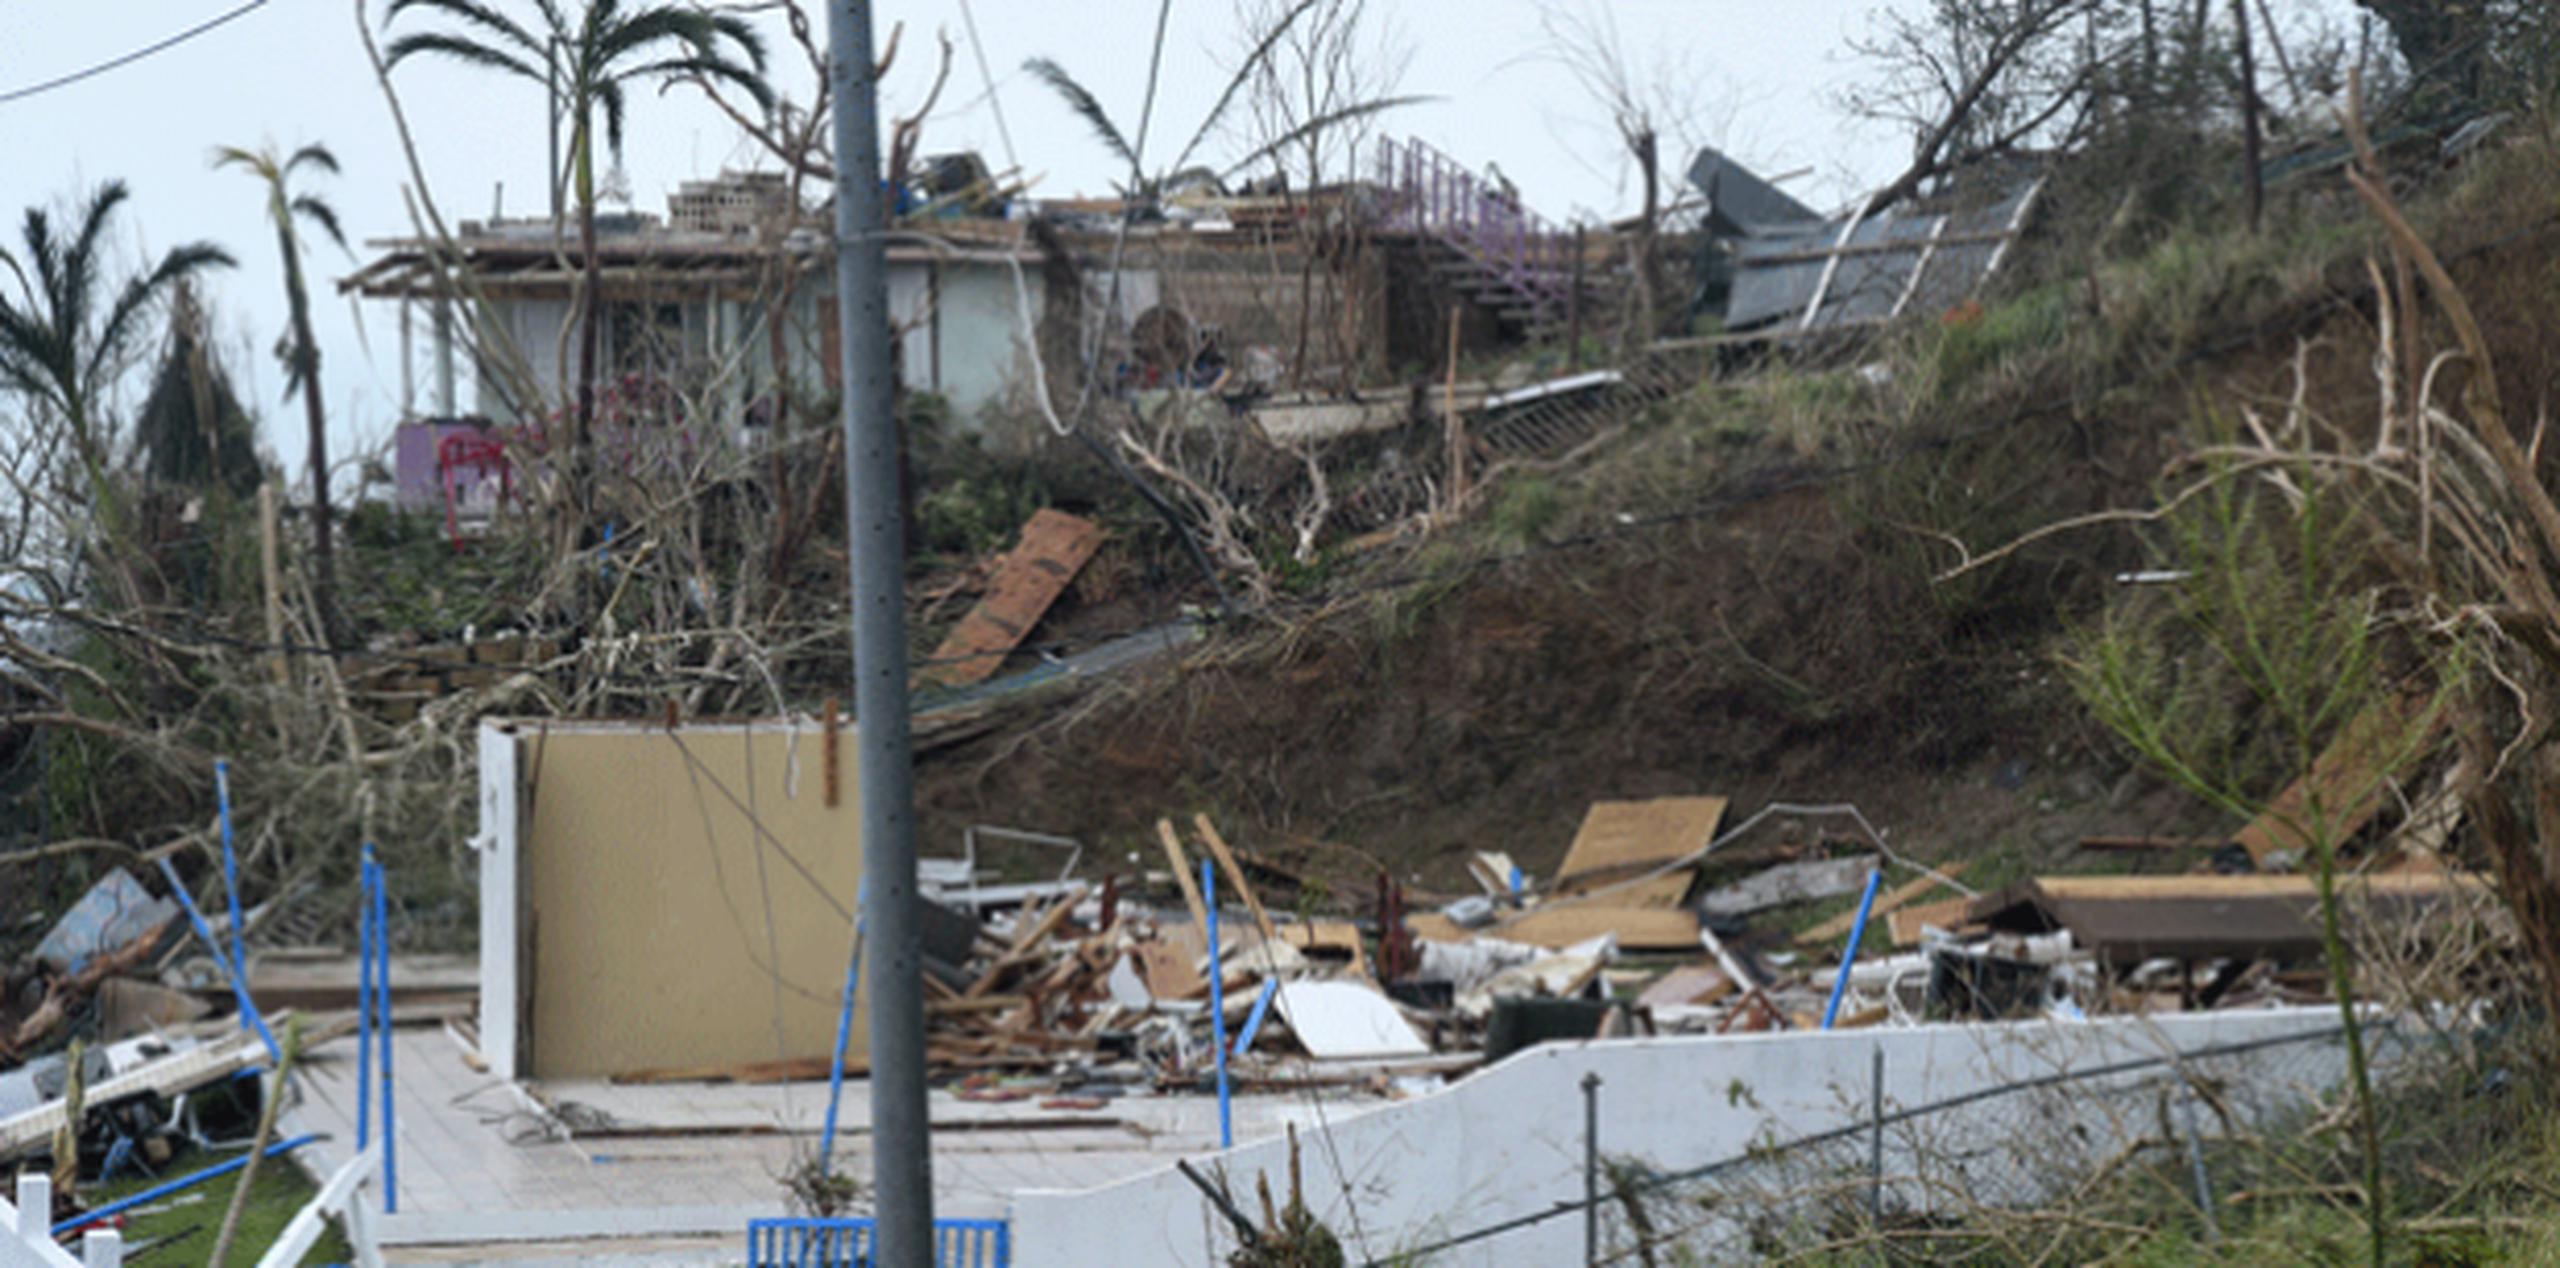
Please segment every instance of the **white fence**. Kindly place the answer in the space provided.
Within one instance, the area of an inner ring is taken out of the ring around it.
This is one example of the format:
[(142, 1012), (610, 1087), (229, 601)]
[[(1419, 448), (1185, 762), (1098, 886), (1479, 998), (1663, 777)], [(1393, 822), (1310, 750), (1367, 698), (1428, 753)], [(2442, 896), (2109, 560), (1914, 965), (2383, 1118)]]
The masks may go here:
[[(1862, 1122), (1877, 1104), (1917, 1107), (2061, 1073), (2300, 1036), (2281, 1066), (2289, 1078), (2334, 1080), (2336, 1014), (2327, 1008), (2288, 1008), (2113, 1019), (1543, 1044), (1452, 1086), (1409, 1101), (1367, 1109), (1309, 1101), (1298, 1118), (1306, 1202), (1344, 1241), (1353, 1263), (1384, 1258), (1577, 1203), (1584, 1195), (1586, 1076), (1597, 1075), (1597, 1143), (1601, 1153), (1675, 1171), (1742, 1155), (1754, 1148)], [(1129, 1264), (1215, 1265), (1233, 1250), (1232, 1233), (1192, 1182), (1170, 1167), (1096, 1190), (1019, 1192), (1012, 1203), (1015, 1254), (1025, 1268), (1125, 1268)], [(1434, 1266), (1581, 1262), (1585, 1232), (1579, 1216), (1547, 1219), (1429, 1256)], [(1257, 1176), (1285, 1197), (1290, 1161), (1287, 1141), (1269, 1138), (1193, 1163), (1259, 1211)], [(1873, 1083), (1879, 1051), (1884, 1057), (1881, 1096)]]
[(52, 1192), (49, 1176), (28, 1172), (18, 1175), (16, 1204), (0, 1199), (0, 1268), (120, 1268), (124, 1258), (121, 1234), (111, 1229), (92, 1229), (83, 1236), (81, 1257), (76, 1258), (56, 1245), (50, 1231)]

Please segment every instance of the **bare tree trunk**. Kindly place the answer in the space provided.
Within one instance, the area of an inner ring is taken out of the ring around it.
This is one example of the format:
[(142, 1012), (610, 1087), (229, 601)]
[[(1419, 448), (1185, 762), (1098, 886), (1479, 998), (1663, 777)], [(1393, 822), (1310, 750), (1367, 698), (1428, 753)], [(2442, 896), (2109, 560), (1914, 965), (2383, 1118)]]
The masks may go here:
[(1657, 133), (1648, 127), (1630, 139), (1631, 149), (1638, 164), (1643, 185), (1643, 199), (1637, 246), (1638, 327), (1630, 350), (1648, 345), (1658, 333), (1656, 262), (1660, 188)]
[(2245, 0), (2232, 0), (2240, 72), (2249, 226), (2253, 233), (2262, 227), (2264, 204), (2260, 107), (2253, 54), (2252, 25)]

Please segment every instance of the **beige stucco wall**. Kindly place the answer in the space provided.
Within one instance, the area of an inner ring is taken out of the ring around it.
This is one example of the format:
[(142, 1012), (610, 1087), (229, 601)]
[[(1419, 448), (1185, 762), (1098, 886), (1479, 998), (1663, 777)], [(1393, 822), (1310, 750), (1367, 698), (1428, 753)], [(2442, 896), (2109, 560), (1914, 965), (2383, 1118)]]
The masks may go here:
[[(839, 805), (825, 805), (825, 740), (817, 727), (776, 724), (525, 729), (519, 733), (524, 827), (520, 834), (530, 990), (528, 1056), (536, 1077), (584, 1077), (825, 1057), (834, 1037), (861, 876), (851, 729), (838, 739)], [(858, 1017), (850, 1059), (860, 1066), (866, 1033)]]

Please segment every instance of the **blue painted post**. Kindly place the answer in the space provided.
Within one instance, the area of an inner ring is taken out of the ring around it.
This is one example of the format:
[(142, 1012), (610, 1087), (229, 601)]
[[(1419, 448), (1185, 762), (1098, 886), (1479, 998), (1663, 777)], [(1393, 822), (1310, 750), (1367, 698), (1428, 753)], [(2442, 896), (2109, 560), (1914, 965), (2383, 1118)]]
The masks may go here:
[(362, 848), (360, 868), (359, 924), (360, 928), (359, 970), (360, 974), (358, 1019), (359, 1025), (359, 1076), (357, 1089), (356, 1150), (360, 1153), (369, 1145), (373, 1066), (372, 1001), (373, 997), (373, 921), (371, 901), (374, 886), (375, 850), (373, 843), (367, 841)]
[(1206, 933), (1210, 955), (1213, 1034), (1216, 1045), (1216, 1070), (1221, 1148), (1232, 1148), (1232, 1125), (1226, 1030), (1223, 1017), (1223, 970), (1219, 918), (1213, 861), (1204, 858), (1201, 862), (1203, 900), (1208, 922)]
[(378, 862), (371, 865), (371, 904), (375, 933), (373, 941), (375, 954), (379, 957), (374, 979), (377, 998), (380, 1049), (383, 1201), (385, 1214), (397, 1214), (396, 1117), (394, 1100), (393, 1049), (393, 1020), (387, 908), (387, 873)]
[(245, 926), (239, 890), (232, 810), (228, 787), (228, 759), (217, 759), (215, 768), (219, 830), (224, 866), (224, 876), (229, 915), (233, 963), (236, 971), (245, 981)]
[(245, 924), (239, 890), (232, 810), (228, 787), (228, 759), (217, 759), (215, 768), (219, 830), (224, 863), (224, 876), (230, 923), (231, 945), (230, 958), (244, 1004), (244, 1014), (250, 1017), (273, 1057), (280, 1062), (281, 1052), (248, 997), (245, 952)]
[(210, 956), (231, 981), (239, 1014), (245, 1027), (253, 1029), (264, 1043), (273, 1061), (281, 1062), (281, 1050), (256, 1008), (248, 990), (245, 976), (236, 969), (182, 880), (168, 859), (164, 857), (156, 861), (173, 895), (186, 914), (196, 935), (205, 945)]
[(1850, 978), (1883, 872), (1879, 869), (1871, 872), (1867, 880), (1836, 979), (1823, 1016), (1822, 1029), (1829, 1030), (1833, 1027)]
[(1233, 1046), (1235, 1053), (1248, 1052), (1279, 990), (1279, 982), (1276, 978), (1267, 979)]
[(824, 1120), (819, 1158), (819, 1175), (829, 1175), (832, 1147), (837, 1128), (845, 1066), (845, 1057), (855, 1013), (867, 920), (868, 878), (859, 885), (852, 950), (842, 996), (843, 1002), (831, 1064), (828, 1102)]

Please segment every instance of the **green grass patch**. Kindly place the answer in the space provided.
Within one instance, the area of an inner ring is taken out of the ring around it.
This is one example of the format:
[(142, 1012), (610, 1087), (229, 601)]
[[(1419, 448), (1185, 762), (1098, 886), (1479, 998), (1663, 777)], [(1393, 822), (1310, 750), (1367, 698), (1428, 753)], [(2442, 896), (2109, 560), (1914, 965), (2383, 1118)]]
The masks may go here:
[[(236, 1171), (128, 1211), (123, 1235), (128, 1263), (147, 1250), (146, 1264), (186, 1265), (208, 1263), (240, 1175)], [(252, 1262), (269, 1247), (293, 1216), (317, 1194), (317, 1187), (287, 1155), (261, 1160), (229, 1258), (238, 1263)], [(234, 1154), (198, 1152), (179, 1155), (153, 1177), (121, 1179), (111, 1185), (84, 1187), (82, 1196), (93, 1208), (147, 1190), (166, 1181), (238, 1157)], [(300, 1262), (312, 1265), (352, 1262), (353, 1248), (334, 1221)]]

